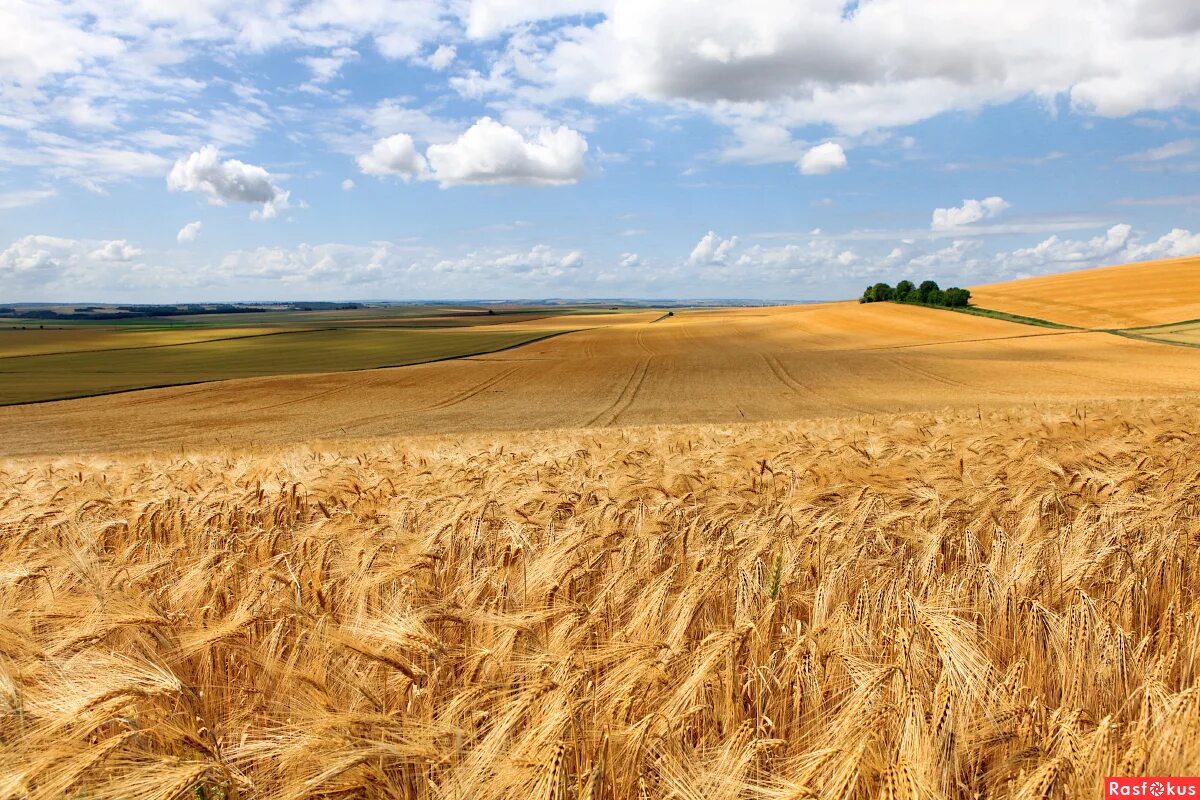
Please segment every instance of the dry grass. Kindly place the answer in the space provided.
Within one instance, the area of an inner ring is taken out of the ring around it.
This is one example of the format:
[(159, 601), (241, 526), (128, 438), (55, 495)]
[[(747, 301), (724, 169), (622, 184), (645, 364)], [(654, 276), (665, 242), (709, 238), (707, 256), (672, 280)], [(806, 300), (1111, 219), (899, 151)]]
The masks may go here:
[(590, 798), (853, 798), (1096, 797), (1106, 773), (1179, 774), (1200, 771), (1200, 521), (1196, 407), (1154, 400), (1051, 411), (884, 418), (877, 421), (593, 431), (221, 454), (2, 463), (0, 472), (0, 797), (11, 798)]

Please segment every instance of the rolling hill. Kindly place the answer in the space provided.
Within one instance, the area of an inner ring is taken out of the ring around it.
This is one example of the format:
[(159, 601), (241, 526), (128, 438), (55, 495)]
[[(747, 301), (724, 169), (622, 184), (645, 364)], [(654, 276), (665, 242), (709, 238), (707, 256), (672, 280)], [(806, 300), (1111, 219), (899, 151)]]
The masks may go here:
[(1162, 325), (1200, 318), (1200, 257), (1188, 257), (1074, 271), (1012, 281), (971, 287), (972, 303), (982, 307), (1087, 328), (1126, 328)]

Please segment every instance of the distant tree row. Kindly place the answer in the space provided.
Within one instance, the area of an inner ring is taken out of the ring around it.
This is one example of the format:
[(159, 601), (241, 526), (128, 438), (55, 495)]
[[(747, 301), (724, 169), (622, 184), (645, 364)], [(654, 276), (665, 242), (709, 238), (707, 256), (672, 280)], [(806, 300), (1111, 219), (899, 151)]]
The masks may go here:
[(860, 303), (880, 302), (889, 301), (905, 303), (951, 307), (964, 307), (969, 304), (970, 296), (969, 290), (953, 287), (943, 290), (932, 280), (923, 281), (919, 286), (908, 280), (902, 280), (894, 287), (884, 283), (877, 283), (867, 288), (860, 299)]

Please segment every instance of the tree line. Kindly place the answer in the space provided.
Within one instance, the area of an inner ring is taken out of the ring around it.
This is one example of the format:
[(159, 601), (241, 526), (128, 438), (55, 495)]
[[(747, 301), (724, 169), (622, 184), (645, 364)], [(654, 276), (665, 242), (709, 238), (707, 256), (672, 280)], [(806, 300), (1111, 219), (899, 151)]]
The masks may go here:
[(908, 280), (902, 280), (894, 287), (884, 283), (877, 283), (867, 288), (860, 299), (860, 303), (881, 302), (887, 301), (948, 307), (964, 307), (969, 304), (970, 296), (969, 290), (956, 287), (941, 289), (935, 281), (929, 280), (923, 281), (919, 286)]

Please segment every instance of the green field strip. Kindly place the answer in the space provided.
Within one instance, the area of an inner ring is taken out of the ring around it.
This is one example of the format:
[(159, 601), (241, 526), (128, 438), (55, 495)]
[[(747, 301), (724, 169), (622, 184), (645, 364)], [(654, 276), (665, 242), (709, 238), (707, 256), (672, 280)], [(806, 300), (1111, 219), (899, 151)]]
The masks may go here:
[[(52, 356), (42, 355), (15, 357), (0, 362), (0, 405), (15, 405), (71, 399), (240, 378), (380, 369), (478, 356), (515, 348), (573, 331), (412, 331), (405, 329), (383, 333), (370, 329), (328, 329), (315, 331), (289, 332), (289, 336), (248, 336), (197, 343), (103, 351), (81, 351)], [(96, 364), (98, 354), (108, 357)], [(268, 339), (271, 346), (261, 346)]]
[(1055, 329), (1084, 331), (1089, 329), (1043, 319), (972, 306), (960, 307), (939, 306), (930, 304), (920, 304), (903, 303), (899, 305), (919, 305), (923, 307), (945, 310), (1028, 325)]
[(94, 354), (132, 350), (150, 350), (177, 347), (182, 347), (243, 339), (256, 339), (298, 333), (307, 333), (322, 330), (321, 328), (306, 328), (297, 330), (275, 331), (267, 331), (260, 333), (249, 333), (223, 337), (217, 337), (190, 342), (167, 343), (155, 345), (137, 345), (126, 347), (83, 348), (66, 350), (51, 351), (29, 354), (20, 354), (0, 355), (0, 361), (19, 358), (36, 358), (87, 353)]
[(1193, 319), (1156, 325), (1125, 328), (1087, 328), (1059, 323), (1047, 320), (974, 307), (953, 307), (919, 304), (899, 303), (899, 305), (913, 305), (1004, 320), (1027, 325), (1059, 329), (1066, 331), (1104, 333), (1134, 340), (1183, 347), (1200, 349), (1200, 342), (1179, 341), (1150, 335), (1147, 332), (1158, 331), (1167, 334), (1173, 332), (1166, 329), (1192, 325), (1200, 325), (1200, 319)]

